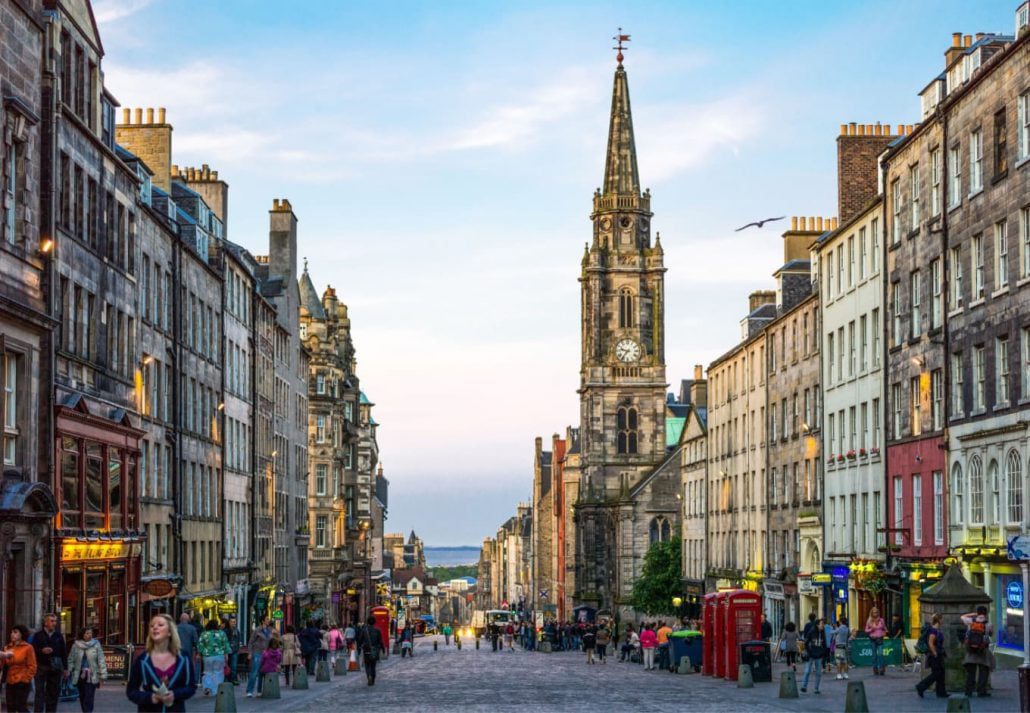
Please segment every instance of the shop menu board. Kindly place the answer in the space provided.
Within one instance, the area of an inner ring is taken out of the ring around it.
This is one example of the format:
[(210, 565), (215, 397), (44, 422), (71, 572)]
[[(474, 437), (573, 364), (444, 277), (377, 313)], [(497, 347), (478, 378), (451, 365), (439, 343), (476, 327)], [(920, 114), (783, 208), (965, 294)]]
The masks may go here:
[(104, 652), (105, 660), (108, 671), (108, 679), (125, 680), (128, 676), (129, 668), (131, 661), (131, 653), (129, 647), (117, 646), (103, 648)]

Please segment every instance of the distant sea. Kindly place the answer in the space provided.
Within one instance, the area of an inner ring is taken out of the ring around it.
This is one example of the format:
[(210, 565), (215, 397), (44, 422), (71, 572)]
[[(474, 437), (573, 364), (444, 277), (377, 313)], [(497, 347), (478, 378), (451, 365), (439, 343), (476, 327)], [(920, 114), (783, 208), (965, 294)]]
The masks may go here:
[(451, 566), (477, 564), (481, 548), (472, 546), (448, 547), (432, 547), (426, 546), (425, 553), (428, 567), (439, 566)]

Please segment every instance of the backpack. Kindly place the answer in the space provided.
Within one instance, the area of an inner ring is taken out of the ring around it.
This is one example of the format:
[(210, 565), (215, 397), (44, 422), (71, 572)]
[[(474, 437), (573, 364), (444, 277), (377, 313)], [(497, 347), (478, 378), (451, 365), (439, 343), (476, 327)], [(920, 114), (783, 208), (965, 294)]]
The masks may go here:
[(929, 623), (925, 623), (922, 627), (917, 641), (915, 645), (915, 651), (920, 654), (925, 654), (929, 652), (928, 638), (929, 638), (931, 627)]
[(974, 620), (968, 627), (965, 638), (965, 647), (968, 652), (976, 654), (981, 653), (987, 649), (988, 645), (985, 622)]

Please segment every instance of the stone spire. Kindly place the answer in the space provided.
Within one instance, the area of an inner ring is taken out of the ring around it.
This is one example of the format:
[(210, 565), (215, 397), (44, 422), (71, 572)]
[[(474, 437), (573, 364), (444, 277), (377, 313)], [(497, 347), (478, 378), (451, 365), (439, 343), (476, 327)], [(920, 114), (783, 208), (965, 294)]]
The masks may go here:
[(610, 124), (603, 191), (603, 196), (618, 195), (626, 195), (639, 196), (641, 192), (638, 171), (627, 76), (621, 60), (622, 56), (620, 52), (618, 65), (615, 73), (611, 107)]
[(301, 305), (307, 309), (312, 319), (326, 321), (326, 314), (320, 299), (311, 279), (308, 270), (307, 260), (305, 257), (303, 272), (299, 284), (300, 301)]

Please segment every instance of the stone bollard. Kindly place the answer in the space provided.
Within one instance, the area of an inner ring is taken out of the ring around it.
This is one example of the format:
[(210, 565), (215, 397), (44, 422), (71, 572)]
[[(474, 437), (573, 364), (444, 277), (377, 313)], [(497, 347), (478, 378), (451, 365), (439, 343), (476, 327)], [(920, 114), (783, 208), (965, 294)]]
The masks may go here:
[(305, 690), (309, 689), (309, 681), (306, 669), (303, 665), (294, 667), (292, 686), (292, 690)]
[(947, 705), (947, 713), (967, 713), (971, 710), (969, 698), (964, 695), (958, 695), (957, 694), (949, 697)]
[(754, 688), (754, 684), (751, 666), (748, 664), (740, 664), (738, 668), (737, 688)]
[(336, 659), (333, 672), (335, 676), (345, 675), (347, 672), (347, 657), (343, 656), (338, 656)]
[(541, 641), (538, 647), (538, 651), (545, 653), (552, 653), (553, 651), (552, 646), (550, 641)]
[(688, 656), (683, 656), (680, 660), (678, 667), (678, 673), (683, 674), (693, 674), (695, 671), (692, 662)]
[(331, 672), (327, 661), (318, 661), (316, 665), (316, 682), (329, 682), (331, 679)]
[(214, 709), (215, 713), (236, 713), (237, 710), (235, 698), (234, 687), (230, 682), (222, 682), (218, 687), (215, 698), (215, 704)]
[(847, 684), (845, 703), (845, 713), (869, 713), (869, 709), (863, 681), (852, 681)]
[(433, 644), (433, 648), (434, 652), (437, 651), (438, 651), (438, 641), (434, 640)]
[(278, 673), (265, 673), (262, 678), (262, 685), (260, 697), (267, 699), (281, 699), (279, 676)]
[(480, 642), (479, 638), (476, 638), (475, 643), (475, 649), (478, 650), (480, 649)]
[(399, 654), (400, 652), (400, 646), (399, 642), (395, 641), (392, 648), (392, 653), (395, 654)]
[(779, 698), (784, 699), (799, 698), (799, 694), (797, 684), (795, 672), (791, 670), (781, 672), (780, 688), (779, 693)]

